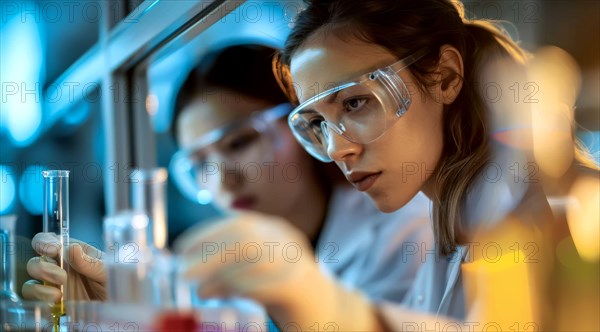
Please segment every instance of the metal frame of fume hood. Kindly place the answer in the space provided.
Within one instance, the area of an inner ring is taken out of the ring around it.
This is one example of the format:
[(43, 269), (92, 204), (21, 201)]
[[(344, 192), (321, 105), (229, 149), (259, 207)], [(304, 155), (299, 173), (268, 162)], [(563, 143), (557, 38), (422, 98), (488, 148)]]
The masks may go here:
[[(154, 60), (178, 48), (201, 33), (240, 6), (245, 0), (230, 1), (226, 0), (194, 1), (188, 0), (150, 0), (142, 3), (126, 16), (103, 15), (101, 22), (99, 42), (90, 49), (64, 72), (51, 86), (73, 85), (72, 82), (83, 83), (76, 86), (71, 99), (44, 104), (48, 124), (44, 127), (48, 129), (84, 97), (83, 88), (92, 84), (100, 85), (102, 98), (102, 117), (105, 141), (104, 181), (106, 208), (106, 213), (111, 214), (120, 210), (130, 208), (127, 171), (135, 167), (147, 168), (156, 166), (156, 152), (154, 135), (145, 103), (147, 92), (147, 67)], [(122, 6), (118, 12), (125, 13), (127, 1), (104, 1), (100, 1), (104, 13), (115, 12), (110, 6)]]

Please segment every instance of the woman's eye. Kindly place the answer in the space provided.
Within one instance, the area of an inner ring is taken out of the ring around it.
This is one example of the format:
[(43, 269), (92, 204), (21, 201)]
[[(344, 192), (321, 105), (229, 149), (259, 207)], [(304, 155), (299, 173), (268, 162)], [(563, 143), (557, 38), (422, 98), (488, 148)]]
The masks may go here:
[(321, 124), (323, 121), (323, 119), (319, 117), (316, 117), (309, 120), (310, 127), (314, 129), (314, 128), (318, 128), (320, 131), (321, 125)]
[(353, 99), (346, 100), (345, 103), (345, 107), (346, 111), (350, 112), (354, 112), (359, 110), (366, 104), (367, 100), (366, 98), (351, 98)]
[(248, 141), (241, 138), (238, 138), (229, 143), (229, 149), (232, 150), (238, 150), (243, 148), (250, 143)]
[(233, 140), (229, 142), (228, 147), (229, 150), (234, 151), (240, 150), (244, 148), (250, 144), (252, 140), (250, 137), (238, 137)]
[(229, 139), (226, 145), (227, 150), (232, 151), (239, 151), (246, 148), (257, 140), (260, 134), (255, 132), (249, 132), (247, 133), (239, 134)]
[(192, 154), (190, 158), (190, 160), (192, 163), (193, 167), (198, 168), (202, 167), (203, 165), (207, 163), (207, 158), (205, 154), (201, 152), (197, 152), (193, 154)]

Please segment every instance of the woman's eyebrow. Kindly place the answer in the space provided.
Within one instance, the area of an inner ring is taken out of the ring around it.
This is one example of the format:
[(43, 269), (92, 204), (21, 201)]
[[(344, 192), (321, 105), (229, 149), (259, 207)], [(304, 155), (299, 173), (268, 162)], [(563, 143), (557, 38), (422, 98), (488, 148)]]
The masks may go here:
[(337, 98), (337, 97), (341, 90), (339, 90), (337, 91), (326, 97), (325, 103), (333, 103)]
[(313, 114), (318, 113), (318, 112), (312, 109), (303, 109), (298, 112), (298, 115), (309, 114)]
[[(310, 104), (322, 102), (329, 103), (334, 103), (337, 97), (341, 90), (339, 90), (327, 96), (322, 101), (318, 98), (312, 103)], [(311, 108), (312, 109), (303, 109), (298, 112), (298, 114), (317, 113), (319, 113), (317, 111)], [(318, 95), (315, 96), (318, 97)]]

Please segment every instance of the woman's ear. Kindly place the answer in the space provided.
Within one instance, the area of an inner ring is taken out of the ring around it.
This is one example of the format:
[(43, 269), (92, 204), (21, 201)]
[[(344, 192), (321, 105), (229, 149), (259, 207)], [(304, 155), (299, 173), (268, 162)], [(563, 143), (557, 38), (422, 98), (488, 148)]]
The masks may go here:
[(451, 45), (443, 45), (440, 49), (440, 58), (436, 72), (437, 72), (439, 79), (436, 89), (437, 99), (443, 104), (451, 104), (456, 99), (460, 92), (462, 87), (464, 74), (463, 60), (459, 51)]

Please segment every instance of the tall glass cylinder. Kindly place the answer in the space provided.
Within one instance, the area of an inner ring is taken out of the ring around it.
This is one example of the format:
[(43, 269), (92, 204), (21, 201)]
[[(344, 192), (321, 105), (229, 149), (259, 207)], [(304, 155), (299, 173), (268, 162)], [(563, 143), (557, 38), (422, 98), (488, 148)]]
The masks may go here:
[[(43, 232), (54, 233), (57, 237), (59, 244), (58, 249), (60, 257), (56, 257), (57, 264), (69, 275), (69, 266), (65, 258), (68, 253), (69, 237), (69, 171), (65, 170), (49, 170), (41, 172), (44, 178), (44, 198), (43, 221)], [(67, 296), (65, 293), (67, 289), (66, 285), (53, 285), (61, 290), (62, 296), (59, 302), (55, 304), (53, 312), (53, 317), (55, 321), (55, 331), (57, 331), (61, 316), (66, 315), (64, 301)]]
[(104, 229), (105, 255), (104, 262), (107, 272), (107, 285), (108, 301), (112, 303), (125, 303), (134, 304), (147, 303), (152, 300), (152, 293), (150, 277), (151, 251), (148, 245), (147, 239), (149, 219), (143, 211), (122, 211), (104, 218)]
[(165, 249), (167, 244), (167, 218), (166, 189), (166, 184), (168, 173), (165, 168), (155, 168), (153, 169), (136, 169), (131, 177), (131, 203), (133, 210), (145, 211), (150, 218), (148, 239), (150, 246), (159, 249)]
[(16, 216), (12, 215), (0, 216), (0, 300), (0, 331), (12, 331), (16, 330), (14, 322), (22, 322), (24, 318), (24, 313), (22, 307), (22, 303), (14, 290), (15, 284), (15, 264), (16, 248), (14, 234)]
[(19, 299), (14, 290), (15, 284), (15, 267), (16, 245), (14, 235), (16, 216), (12, 215), (0, 217), (0, 256), (1, 260), (0, 264), (0, 300), (10, 300), (16, 303)]

